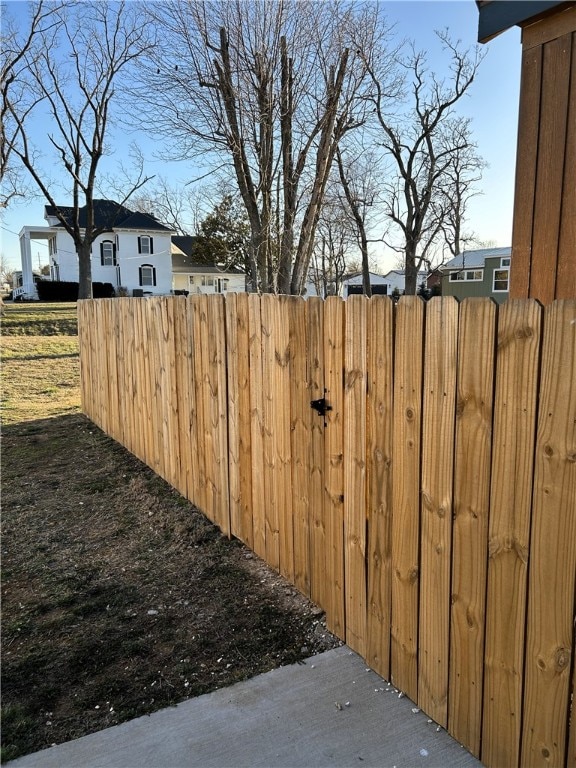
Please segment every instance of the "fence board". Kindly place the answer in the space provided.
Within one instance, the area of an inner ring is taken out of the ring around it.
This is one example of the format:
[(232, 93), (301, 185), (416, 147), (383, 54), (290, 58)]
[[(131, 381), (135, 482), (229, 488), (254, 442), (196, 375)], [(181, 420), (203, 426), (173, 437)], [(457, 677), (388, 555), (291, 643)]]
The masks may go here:
[(131, 451), (138, 455), (139, 445), (138, 428), (138, 399), (136, 395), (138, 379), (138, 359), (135, 340), (134, 325), (134, 314), (135, 308), (133, 303), (123, 298), (115, 314), (117, 321), (115, 329), (117, 333), (121, 359), (119, 372), (122, 385), (118, 387), (119, 403), (121, 423), (119, 427), (122, 431), (125, 443)]
[(325, 397), (324, 369), (324, 344), (323, 301), (317, 297), (313, 297), (308, 300), (307, 313), (307, 332), (308, 340), (307, 359), (308, 379), (309, 383), (308, 396), (309, 444), (310, 448), (309, 471), (309, 501), (311, 582), (310, 587), (311, 599), (323, 608), (327, 601), (326, 565), (325, 560), (326, 537), (324, 495), (325, 433), (327, 420), (310, 407), (310, 402)]
[[(106, 345), (101, 343), (96, 345), (95, 354), (99, 373), (97, 390), (98, 416), (100, 426), (103, 431), (108, 432), (109, 428), (109, 411), (107, 407), (108, 401), (108, 376), (107, 353)], [(107, 324), (107, 320), (104, 303), (99, 305), (98, 310), (98, 315), (99, 327), (101, 328), (102, 338), (108, 338), (110, 332)]]
[(401, 297), (396, 310), (394, 379), (393, 468), (392, 573), (392, 609), (391, 680), (415, 702), (418, 697), (417, 658), (418, 630), (419, 554), (420, 517), (419, 512), (420, 488), (421, 411), (422, 393), (424, 307), (420, 297)]
[(106, 300), (102, 305), (107, 331), (107, 343), (103, 345), (106, 356), (107, 371), (108, 401), (107, 409), (109, 414), (108, 425), (108, 434), (117, 441), (122, 442), (123, 438), (122, 421), (119, 414), (119, 398), (125, 394), (118, 387), (118, 378), (117, 363), (119, 356), (117, 352), (118, 329), (117, 324), (117, 314), (111, 300)]
[(239, 363), (238, 355), (237, 294), (232, 294), (227, 297), (225, 309), (226, 325), (226, 349), (228, 400), (229, 491), (230, 529), (233, 535), (243, 540), (240, 506), (241, 502), (240, 477), (240, 439), (239, 422), (240, 416), (238, 371)]
[(191, 400), (189, 388), (189, 368), (190, 350), (188, 336), (187, 311), (187, 298), (182, 296), (176, 296), (173, 303), (174, 321), (175, 386), (178, 403), (177, 416), (175, 428), (175, 438), (179, 459), (177, 488), (182, 495), (190, 499), (191, 470), (190, 431), (190, 414)]
[(250, 461), (251, 457), (250, 436), (250, 395), (248, 313), (247, 294), (229, 294), (226, 303), (226, 315), (228, 382), (228, 432), (230, 465), (229, 469), (231, 533), (249, 546), (253, 547), (253, 537), (251, 511), (251, 478)]
[(165, 342), (167, 371), (168, 380), (166, 389), (168, 394), (166, 405), (166, 413), (168, 429), (168, 442), (165, 447), (168, 451), (168, 469), (169, 481), (176, 489), (181, 490), (180, 480), (181, 468), (181, 456), (179, 448), (179, 401), (177, 385), (176, 332), (175, 301), (166, 297), (164, 308), (166, 320), (166, 338)]
[[(546, 304), (555, 298), (555, 286), (563, 191), (568, 105), (570, 82), (570, 71), (571, 49), (567, 42), (571, 36), (562, 36), (543, 45), (538, 154), (535, 196), (533, 207), (534, 215), (533, 227), (531, 235), (530, 294)], [(571, 186), (575, 183), (572, 177)]]
[(206, 433), (205, 422), (206, 417), (204, 403), (204, 392), (207, 387), (205, 381), (207, 362), (207, 325), (205, 296), (199, 295), (193, 295), (192, 300), (194, 351), (194, 386), (196, 410), (196, 437), (198, 449), (198, 477), (196, 486), (197, 490), (197, 504), (208, 517), (212, 519), (208, 505), (206, 466), (206, 461), (208, 453), (208, 448), (205, 437)]
[(237, 294), (237, 344), (238, 366), (239, 447), (240, 501), (240, 519), (242, 539), (249, 547), (253, 549), (252, 494), (252, 456), (251, 433), (250, 396), (250, 384), (251, 380), (249, 356), (249, 311), (247, 294)]
[[(152, 364), (150, 351), (151, 343), (148, 331), (148, 324), (149, 310), (144, 301), (134, 300), (132, 303), (139, 341), (139, 348), (141, 352), (140, 359), (136, 366), (137, 372), (140, 382), (140, 408), (136, 410), (140, 420), (140, 428), (142, 432), (141, 448), (145, 462), (150, 466), (154, 466), (154, 455), (155, 448), (153, 415), (152, 410)], [(124, 314), (121, 319), (124, 321)]]
[(345, 362), (344, 421), (344, 545), (345, 567), (346, 631), (346, 642), (354, 650), (363, 656), (366, 652), (366, 612), (367, 592), (365, 560), (366, 556), (366, 389), (367, 373), (366, 369), (367, 317), (368, 300), (362, 296), (352, 296), (346, 301), (345, 318), (345, 343), (344, 358)]
[(576, 243), (576, 215), (567, 213), (576, 211), (576, 184), (574, 184), (574, 170), (576, 166), (576, 34), (572, 33), (570, 40), (566, 35), (563, 40), (572, 48), (569, 103), (564, 164), (564, 179), (562, 193), (562, 207), (563, 213), (560, 218), (560, 226), (555, 296), (560, 299), (567, 299), (576, 296), (576, 271), (574, 267), (574, 243)]
[(91, 368), (90, 341), (92, 334), (90, 330), (90, 323), (92, 314), (92, 310), (89, 306), (89, 300), (85, 300), (77, 302), (78, 333), (78, 339), (80, 354), (80, 376), (81, 404), (82, 412), (89, 418), (93, 420), (92, 407), (91, 386), (95, 379), (96, 375)]
[(197, 396), (195, 383), (196, 379), (196, 355), (197, 349), (195, 333), (195, 326), (194, 307), (192, 299), (187, 298), (185, 302), (186, 350), (186, 363), (183, 373), (187, 380), (188, 398), (186, 412), (181, 409), (182, 428), (184, 432), (184, 439), (190, 444), (188, 449), (190, 456), (187, 475), (187, 497), (199, 507), (200, 467), (199, 453), (201, 449), (199, 443), (198, 406)]
[(168, 340), (166, 309), (164, 297), (154, 297), (152, 307), (155, 330), (155, 342), (154, 351), (156, 367), (156, 399), (158, 419), (157, 428), (159, 445), (160, 467), (160, 474), (169, 483), (171, 478), (169, 450), (170, 442), (169, 415), (169, 407), (168, 403), (170, 394), (168, 352), (167, 348)]
[(263, 347), (261, 309), (261, 298), (257, 295), (253, 294), (248, 297), (249, 303), (249, 351), (251, 382), (250, 394), (251, 408), (252, 481), (253, 534), (254, 550), (259, 556), (265, 559), (266, 555), (266, 535), (265, 508), (262, 504), (262, 499), (266, 499), (264, 479), (264, 446), (263, 434), (264, 430), (263, 401)]
[(205, 423), (206, 435), (212, 449), (207, 458), (207, 488), (212, 500), (213, 520), (226, 535), (230, 535), (228, 471), (227, 401), (225, 318), (223, 296), (219, 295), (207, 302), (208, 337), (210, 342), (208, 349), (207, 387), (205, 393), (208, 398), (205, 402), (205, 413), (210, 415)]
[(573, 663), (572, 684), (570, 722), (569, 728), (568, 751), (566, 762), (568, 766), (572, 766), (576, 765), (576, 663)]
[(497, 349), (489, 529), (489, 553), (486, 607), (486, 626), (482, 744), (482, 761), (488, 765), (518, 765), (522, 703), (526, 589), (529, 540), (536, 405), (540, 336), (540, 309), (537, 302), (510, 300), (498, 309)]
[(496, 305), (488, 299), (465, 299), (460, 306), (454, 474), (454, 502), (449, 710), (449, 731), (474, 754), (479, 758), (481, 730), (487, 558), (495, 347)]
[(276, 341), (274, 331), (274, 297), (262, 294), (261, 301), (262, 344), (262, 365), (267, 374), (262, 380), (263, 402), (263, 433), (265, 508), (265, 543), (266, 561), (279, 572), (280, 564), (279, 477), (278, 443), (279, 439), (275, 417), (278, 404), (275, 399), (276, 378)]
[(280, 558), (280, 572), (288, 581), (294, 582), (294, 534), (292, 500), (290, 406), (290, 329), (285, 296), (274, 302), (274, 334), (276, 342), (275, 355), (275, 388), (274, 397), (276, 412), (278, 470), (276, 475), (278, 484), (278, 507)]
[(384, 295), (371, 298), (368, 309), (367, 358), (367, 503), (368, 537), (367, 565), (368, 569), (367, 636), (367, 660), (371, 667), (386, 679), (390, 677), (391, 573), (391, 552), (392, 486), (391, 466), (392, 446), (392, 386), (393, 364), (392, 351), (394, 303)]
[(341, 638), (345, 637), (344, 560), (344, 473), (343, 454), (344, 392), (343, 388), (344, 352), (344, 303), (340, 298), (330, 297), (324, 303), (324, 362), (326, 397), (331, 407), (326, 415), (327, 427), (325, 431), (325, 508), (327, 553), (326, 558), (326, 576), (332, 585), (328, 601), (325, 607), (327, 625), (329, 629)]
[(299, 298), (289, 298), (286, 306), (289, 317), (290, 381), (292, 484), (294, 531), (294, 584), (304, 594), (310, 598), (310, 504), (309, 489), (310, 467), (310, 427), (311, 417), (310, 400), (307, 371), (307, 302)]
[(425, 345), (423, 434), (422, 438), (421, 549), (418, 704), (440, 725), (447, 727), (451, 581), (453, 478), (458, 322), (458, 304), (453, 297), (436, 297), (428, 302), (426, 314), (426, 341)]
[(115, 331), (117, 339), (119, 358), (117, 365), (120, 427), (124, 437), (125, 444), (140, 458), (145, 457), (144, 442), (141, 432), (141, 426), (144, 421), (149, 422), (149, 413), (142, 413), (142, 397), (139, 391), (143, 385), (142, 372), (141, 352), (147, 340), (138, 338), (138, 328), (137, 324), (138, 304), (122, 298), (115, 314), (116, 318)]
[(576, 564), (576, 300), (555, 301), (545, 309), (539, 411), (535, 463), (529, 585), (526, 678), (521, 760), (526, 765), (562, 765), (566, 758), (566, 746), (570, 699), (571, 659), (574, 653), (574, 599)]
[(516, 164), (514, 201), (514, 214), (512, 244), (513, 259), (511, 260), (510, 281), (510, 297), (517, 299), (525, 298), (529, 295), (533, 229), (534, 221), (539, 142), (539, 124), (532, 116), (539, 113), (541, 98), (542, 74), (542, 46), (522, 51), (522, 85), (519, 109), (518, 132), (518, 155), (523, 161)]

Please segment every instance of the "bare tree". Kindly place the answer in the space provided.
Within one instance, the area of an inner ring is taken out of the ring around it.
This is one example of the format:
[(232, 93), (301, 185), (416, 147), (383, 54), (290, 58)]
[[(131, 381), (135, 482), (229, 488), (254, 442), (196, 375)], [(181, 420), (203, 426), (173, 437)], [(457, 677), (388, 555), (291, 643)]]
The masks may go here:
[(463, 136), (461, 144), (452, 154), (439, 186), (439, 205), (442, 210), (442, 223), (441, 228), (445, 245), (451, 258), (463, 252), (466, 247), (476, 239), (474, 233), (465, 230), (465, 217), (469, 202), (474, 196), (481, 194), (477, 186), (482, 177), (482, 172), (486, 165), (485, 161), (479, 156), (476, 144), (466, 140), (469, 129), (469, 121), (463, 118), (456, 121), (453, 127), (453, 134), (460, 132)]
[[(128, 198), (148, 180), (144, 177), (141, 159), (126, 192), (106, 222), (95, 223), (94, 201), (100, 175), (99, 163), (106, 152), (106, 138), (113, 119), (112, 112), (121, 78), (152, 43), (147, 24), (139, 18), (139, 10), (121, 2), (115, 5), (104, 3), (81, 3), (63, 6), (57, 10), (58, 25), (40, 28), (21, 60), (21, 67), (14, 82), (23, 98), (13, 99), (8, 92), (5, 107), (15, 128), (9, 138), (9, 152), (20, 160), (36, 186), (51, 206), (60, 223), (73, 239), (79, 260), (79, 298), (92, 296), (91, 245), (99, 234), (113, 227), (115, 218)], [(52, 147), (58, 169), (63, 172), (70, 186), (72, 206), (61, 207), (57, 204), (50, 170), (28, 132), (28, 120), (33, 115), (44, 115), (48, 126), (46, 146)]]
[(364, 294), (369, 297), (372, 295), (370, 277), (369, 245), (370, 241), (368, 230), (370, 215), (377, 205), (379, 196), (378, 161), (375, 153), (372, 149), (366, 150), (361, 147), (348, 147), (347, 154), (339, 147), (336, 154), (339, 179), (355, 235), (357, 245), (360, 251)]
[(202, 191), (197, 189), (192, 189), (186, 185), (178, 186), (171, 184), (166, 178), (160, 177), (144, 192), (138, 193), (131, 197), (131, 208), (153, 216), (179, 235), (189, 235), (196, 231), (202, 216), (200, 197), (205, 195)]
[(28, 65), (30, 53), (38, 36), (55, 28), (60, 22), (58, 14), (62, 4), (48, 6), (41, 0), (36, 6), (32, 6), (29, 24), (24, 31), (18, 30), (8, 16), (4, 16), (0, 40), (0, 87), (2, 99), (0, 109), (0, 208), (6, 208), (12, 199), (25, 197), (28, 191), (21, 174), (21, 166), (11, 162), (13, 145), (18, 126), (11, 118), (11, 110), (25, 101), (25, 86), (21, 79), (21, 75)]
[(0, 253), (0, 283), (4, 284), (4, 283), (8, 284), (13, 289), (14, 274), (15, 270), (8, 262), (6, 256), (2, 253)]
[[(461, 51), (458, 45), (451, 42), (446, 33), (437, 33), (450, 57), (450, 77), (445, 81), (427, 70), (426, 56), (413, 50), (409, 58), (401, 61), (405, 71), (405, 97), (411, 106), (400, 113), (392, 107), (377, 68), (368, 61), (368, 66), (375, 89), (374, 112), (381, 142), (388, 157), (390, 174), (383, 187), (384, 210), (392, 225), (384, 242), (403, 254), (407, 295), (416, 293), (417, 274), (423, 264), (429, 267), (432, 251), (447, 226), (447, 198), (450, 188), (449, 180), (454, 168), (455, 157), (464, 153), (472, 146), (470, 122), (455, 120), (455, 106), (468, 91), (474, 79), (482, 58), (477, 47), (473, 53)], [(461, 168), (461, 179), (470, 178), (479, 168)], [(389, 235), (400, 232), (399, 242)], [(450, 201), (453, 210), (456, 200), (453, 196)]]
[(365, 65), (357, 47), (351, 47), (351, 31), (367, 40), (375, 34), (378, 6), (366, 5), (359, 10), (352, 4), (336, 2), (313, 3), (293, 0), (272, 3), (261, 0), (249, 3), (188, 0), (151, 8), (154, 22), (162, 26), (165, 45), (157, 48), (146, 76), (146, 85), (138, 96), (148, 100), (159, 117), (153, 127), (172, 140), (173, 158), (203, 160), (231, 170), (248, 216), (251, 232), (251, 278), (263, 291), (302, 293), (314, 244), (314, 238), (337, 145), (343, 136), (364, 120)]
[(327, 193), (327, 197), (319, 219), (315, 242), (309, 270), (309, 280), (313, 284), (317, 295), (325, 298), (330, 295), (339, 295), (345, 275), (350, 271), (352, 254), (355, 250), (356, 242), (354, 230), (349, 217), (343, 209), (341, 201), (336, 191), (336, 187), (333, 183)]

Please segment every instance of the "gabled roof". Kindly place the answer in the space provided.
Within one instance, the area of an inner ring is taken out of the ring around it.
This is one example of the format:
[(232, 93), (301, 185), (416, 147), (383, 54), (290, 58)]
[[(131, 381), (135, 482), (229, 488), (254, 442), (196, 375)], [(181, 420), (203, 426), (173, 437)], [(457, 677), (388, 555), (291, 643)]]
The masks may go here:
[[(383, 276), (385, 277), (389, 277), (390, 275), (394, 275), (402, 277), (405, 277), (405, 270), (391, 270)], [(428, 275), (428, 271), (426, 270), (421, 270), (416, 274), (419, 276), (424, 276)]]
[(195, 273), (244, 274), (242, 270), (236, 267), (226, 267), (225, 265), (217, 264), (212, 260), (207, 260), (204, 254), (199, 255), (195, 252), (195, 248), (198, 238), (194, 236), (185, 236), (173, 235), (171, 239), (172, 243), (172, 267), (174, 271), (186, 273)]
[(444, 272), (467, 268), (484, 268), (486, 258), (500, 258), (511, 257), (511, 247), (501, 247), (499, 248), (493, 248), (470, 250), (466, 250), (449, 261), (439, 268)]
[[(124, 229), (171, 232), (172, 230), (159, 222), (150, 214), (132, 211), (114, 201), (98, 199), (94, 201), (94, 227), (112, 230)], [(46, 205), (45, 210), (45, 217), (56, 217), (58, 210), (69, 224), (73, 223), (74, 208), (66, 206), (55, 206)], [(82, 206), (79, 213), (79, 223), (82, 228), (86, 226), (86, 206)], [(55, 226), (63, 227), (59, 221)]]
[[(362, 271), (357, 271), (359, 272), (354, 272), (346, 274), (341, 281), (344, 283), (348, 281), (353, 279), (357, 279), (358, 277), (362, 277), (363, 273)], [(370, 277), (375, 277), (380, 279), (384, 277), (384, 276), (378, 273), (373, 272), (369, 272)]]

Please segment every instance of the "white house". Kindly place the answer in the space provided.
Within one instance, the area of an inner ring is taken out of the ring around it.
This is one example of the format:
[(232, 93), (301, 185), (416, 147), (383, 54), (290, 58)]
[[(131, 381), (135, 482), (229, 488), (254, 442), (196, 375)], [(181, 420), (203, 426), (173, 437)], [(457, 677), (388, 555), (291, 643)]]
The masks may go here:
[[(363, 293), (363, 276), (361, 271), (347, 275), (342, 282), (342, 295), (345, 299), (350, 295)], [(369, 274), (371, 290), (373, 295), (379, 294), (388, 295), (391, 293), (390, 286), (385, 276), (380, 275), (376, 273), (370, 272)]]
[(195, 249), (196, 238), (192, 236), (172, 236), (172, 286), (174, 293), (213, 293), (246, 292), (246, 275), (240, 269), (208, 261), (197, 253)]
[[(92, 246), (92, 282), (111, 283), (117, 293), (124, 288), (129, 295), (155, 295), (170, 294), (172, 287), (171, 230), (148, 214), (132, 211), (112, 201), (104, 200), (94, 200), (95, 227), (101, 231)], [(37, 299), (32, 269), (31, 242), (35, 240), (48, 240), (50, 276), (53, 281), (79, 282), (78, 258), (72, 238), (58, 219), (52, 206), (45, 206), (45, 216), (48, 226), (35, 227), (26, 225), (20, 232), (22, 271), (22, 286), (13, 294)], [(58, 206), (59, 210), (68, 221), (72, 221), (73, 208)], [(86, 220), (86, 211), (84, 207), (80, 211), (80, 227)]]
[[(405, 290), (405, 270), (391, 270), (383, 277), (389, 287), (388, 293), (392, 294), (396, 288), (400, 294), (403, 294)], [(428, 275), (428, 271), (421, 271), (417, 273), (416, 290), (418, 290), (424, 284), (425, 287)]]

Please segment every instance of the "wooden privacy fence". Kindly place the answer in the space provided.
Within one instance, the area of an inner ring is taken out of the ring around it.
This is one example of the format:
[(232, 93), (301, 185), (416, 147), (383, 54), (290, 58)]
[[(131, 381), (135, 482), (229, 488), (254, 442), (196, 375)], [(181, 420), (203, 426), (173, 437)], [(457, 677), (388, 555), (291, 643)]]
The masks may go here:
[(91, 419), (184, 494), (226, 533), (239, 538), (325, 610), (329, 627), (488, 766), (576, 765), (576, 716), (569, 717), (575, 683), (576, 481), (576, 300), (557, 301), (544, 309), (534, 301), (509, 301), (499, 308), (488, 299), (437, 298), (425, 304), (417, 297), (404, 297), (396, 306), (386, 297), (319, 300), (240, 294), (235, 295), (81, 301), (79, 308), (83, 409)]

